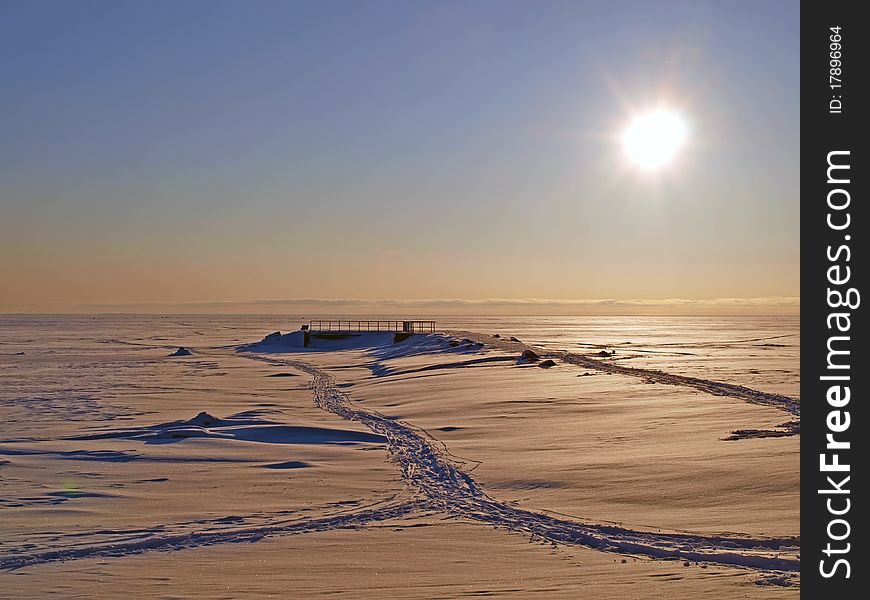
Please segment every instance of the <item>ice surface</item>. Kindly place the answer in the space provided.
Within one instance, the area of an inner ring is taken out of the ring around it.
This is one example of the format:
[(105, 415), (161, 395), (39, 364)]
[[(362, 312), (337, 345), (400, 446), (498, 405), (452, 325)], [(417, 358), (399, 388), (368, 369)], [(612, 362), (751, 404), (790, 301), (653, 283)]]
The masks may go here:
[[(272, 579), (360, 598), (372, 589), (348, 564), (347, 548), (358, 542), (379, 560), (386, 584), (396, 597), (454, 596), (461, 591), (498, 591), (508, 580), (514, 595), (627, 597), (656, 592), (664, 597), (797, 597), (799, 438), (787, 423), (799, 423), (797, 320), (551, 319), (454, 320), (448, 333), (417, 335), (396, 344), (391, 333), (318, 340), (304, 349), (301, 331), (263, 339), (268, 331), (297, 331), (300, 323), (276, 317), (129, 317), (5, 317), (0, 342), (0, 457), (1, 585), (19, 597), (46, 595), (66, 584), (62, 596), (86, 596), (96, 583), (126, 581), (145, 594), (162, 585), (137, 566), (163, 564), (163, 550), (183, 550), (184, 563), (241, 570), (236, 579), (249, 576), (241, 564), (274, 565)], [(513, 571), (521, 580), (496, 570), (488, 581), (426, 554), (436, 539), (449, 546), (461, 562), (531, 548)], [(421, 560), (442, 570), (417, 589)], [(96, 580), (86, 574), (103, 557), (112, 557)], [(182, 361), (166, 356), (181, 346), (197, 350)], [(164, 567), (170, 580), (182, 584), (183, 572)], [(209, 594), (204, 581), (183, 588)], [(276, 562), (307, 567), (279, 571)], [(62, 584), (46, 574), (64, 572)], [(550, 359), (556, 368), (533, 368)]]

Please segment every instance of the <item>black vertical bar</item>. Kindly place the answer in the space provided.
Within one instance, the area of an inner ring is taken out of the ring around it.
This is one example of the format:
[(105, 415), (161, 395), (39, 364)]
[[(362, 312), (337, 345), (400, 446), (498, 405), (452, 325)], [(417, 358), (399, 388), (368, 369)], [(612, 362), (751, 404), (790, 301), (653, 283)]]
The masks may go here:
[[(869, 166), (864, 124), (870, 105), (865, 78), (870, 69), (867, 53), (870, 24), (858, 16), (867, 5), (859, 2), (803, 2), (801, 6), (801, 339), (801, 597), (845, 600), (867, 596), (868, 585), (865, 523), (867, 478), (865, 463), (858, 455), (868, 456), (864, 437), (867, 399), (866, 364), (859, 359), (861, 346), (865, 344), (866, 320), (857, 293), (869, 291), (863, 284), (868, 268), (865, 237), (870, 231), (867, 211)], [(848, 471), (830, 467), (834, 461), (850, 467)], [(848, 387), (851, 401), (842, 401)], [(832, 347), (847, 354), (831, 354)]]

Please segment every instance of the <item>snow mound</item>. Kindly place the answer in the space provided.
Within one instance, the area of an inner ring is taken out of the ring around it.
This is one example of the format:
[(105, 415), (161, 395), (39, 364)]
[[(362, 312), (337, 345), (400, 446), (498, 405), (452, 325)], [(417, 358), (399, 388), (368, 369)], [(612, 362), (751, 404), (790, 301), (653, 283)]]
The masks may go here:
[(476, 352), (483, 348), (483, 344), (467, 339), (460, 341), (438, 333), (373, 332), (307, 332), (302, 330), (284, 334), (277, 332), (271, 333), (258, 342), (237, 346), (238, 352), (275, 353), (308, 352), (349, 350), (366, 350), (375, 357), (384, 359), (438, 352)]
[(167, 444), (191, 438), (199, 438), (275, 444), (337, 444), (341, 445), (367, 443), (386, 444), (386, 438), (381, 434), (345, 429), (288, 425), (278, 422), (261, 418), (262, 411), (247, 411), (222, 419), (203, 411), (191, 419), (162, 423), (145, 427), (136, 427), (112, 430), (97, 434), (68, 438), (80, 440), (107, 439), (132, 439), (139, 440), (147, 444)]

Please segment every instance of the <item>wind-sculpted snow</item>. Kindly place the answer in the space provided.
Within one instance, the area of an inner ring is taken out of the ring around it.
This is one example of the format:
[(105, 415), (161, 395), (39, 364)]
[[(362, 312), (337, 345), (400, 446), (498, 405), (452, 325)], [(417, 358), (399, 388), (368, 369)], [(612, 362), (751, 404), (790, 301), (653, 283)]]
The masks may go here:
[[(33, 565), (85, 558), (126, 556), (152, 550), (175, 550), (216, 544), (255, 541), (264, 537), (360, 527), (386, 520), (441, 513), (517, 532), (554, 544), (576, 545), (603, 551), (663, 559), (731, 565), (765, 571), (795, 572), (799, 570), (799, 537), (770, 538), (730, 535), (704, 535), (637, 530), (617, 526), (583, 522), (578, 519), (515, 507), (491, 497), (442, 443), (411, 425), (353, 404), (328, 372), (304, 361), (246, 352), (247, 358), (278, 366), (291, 367), (311, 376), (315, 405), (342, 418), (362, 424), (385, 441), (392, 460), (397, 464), (413, 495), (315, 517), (276, 516), (264, 522), (242, 518), (224, 523), (195, 523), (179, 528), (156, 528), (132, 535), (127, 532), (117, 532), (51, 548), (34, 548), (31, 544), (8, 550), (0, 559), (1, 570), (11, 570)], [(564, 361), (623, 374), (652, 378), (663, 383), (687, 386), (719, 395), (727, 395), (755, 403), (773, 405), (797, 415), (800, 404), (791, 398), (760, 392), (743, 387), (655, 371), (631, 369), (578, 355), (563, 354), (557, 357)], [(154, 427), (120, 432), (124, 437), (150, 435)], [(236, 425), (234, 421), (204, 415), (219, 425)], [(453, 369), (476, 360), (448, 364)], [(177, 423), (157, 425), (159, 431)], [(109, 437), (120, 435), (116, 430)]]
[[(757, 390), (744, 386), (695, 377), (670, 373), (658, 370), (623, 366), (611, 360), (603, 360), (590, 355), (561, 351), (550, 351), (517, 341), (508, 341), (477, 333), (461, 331), (453, 334), (467, 336), (474, 342), (511, 351), (532, 351), (541, 358), (559, 359), (563, 362), (606, 373), (638, 378), (650, 383), (687, 387), (716, 396), (729, 397), (744, 401), (749, 403), (777, 408), (790, 414), (793, 418), (771, 429), (751, 429), (734, 431), (726, 440), (737, 440), (768, 437), (786, 437), (800, 434), (800, 401), (789, 396)], [(740, 341), (755, 341), (763, 339), (776, 339), (775, 338), (760, 338)]]
[(491, 498), (450, 456), (442, 445), (408, 425), (375, 412), (355, 407), (338, 387), (328, 373), (305, 362), (256, 357), (269, 363), (291, 366), (312, 375), (315, 401), (321, 408), (349, 420), (357, 421), (388, 440), (389, 451), (402, 470), (405, 479), (425, 498), (428, 506), (463, 517), (539, 537), (550, 542), (579, 545), (606, 551), (643, 555), (659, 559), (689, 560), (734, 565), (765, 570), (796, 571), (800, 568), (797, 553), (799, 537), (757, 538), (733, 536), (708, 536), (637, 531), (619, 527), (588, 524), (514, 507)]
[(761, 391), (744, 386), (689, 376), (674, 374), (658, 370), (623, 366), (611, 360), (602, 360), (589, 355), (562, 351), (552, 351), (519, 342), (511, 342), (472, 332), (458, 331), (454, 335), (464, 335), (479, 343), (509, 351), (533, 350), (543, 358), (556, 358), (565, 362), (586, 368), (617, 375), (633, 377), (660, 384), (688, 387), (717, 396), (726, 396), (755, 404), (776, 407), (798, 418), (800, 414), (800, 401), (789, 396)]
[(644, 379), (648, 382), (692, 388), (712, 395), (730, 397), (754, 404), (774, 407), (789, 413), (794, 419), (779, 425), (773, 429), (752, 429), (735, 431), (725, 440), (737, 440), (753, 438), (793, 436), (800, 434), (800, 401), (785, 395), (766, 392), (743, 386), (689, 376), (679, 375), (657, 370), (622, 366), (611, 361), (599, 360), (589, 356), (565, 352), (556, 352), (548, 355), (555, 356), (568, 363), (604, 372)]
[(588, 356), (570, 353), (548, 353), (569, 363), (606, 372), (639, 378), (656, 383), (680, 386), (693, 388), (717, 396), (726, 396), (742, 400), (751, 403), (776, 407), (796, 416), (800, 416), (800, 402), (788, 396), (756, 390), (744, 386), (708, 380), (701, 378), (673, 374), (657, 370), (627, 367), (611, 362), (594, 359)]

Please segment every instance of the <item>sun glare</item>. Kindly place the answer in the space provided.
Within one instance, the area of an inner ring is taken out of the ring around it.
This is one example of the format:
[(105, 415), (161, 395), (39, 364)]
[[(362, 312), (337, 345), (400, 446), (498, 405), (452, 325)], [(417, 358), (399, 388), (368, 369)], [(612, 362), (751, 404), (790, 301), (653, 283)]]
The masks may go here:
[(676, 156), (686, 140), (688, 132), (687, 125), (681, 116), (669, 110), (657, 110), (635, 117), (624, 132), (622, 140), (625, 151), (630, 161), (641, 168), (652, 170), (662, 167), (670, 163)]

